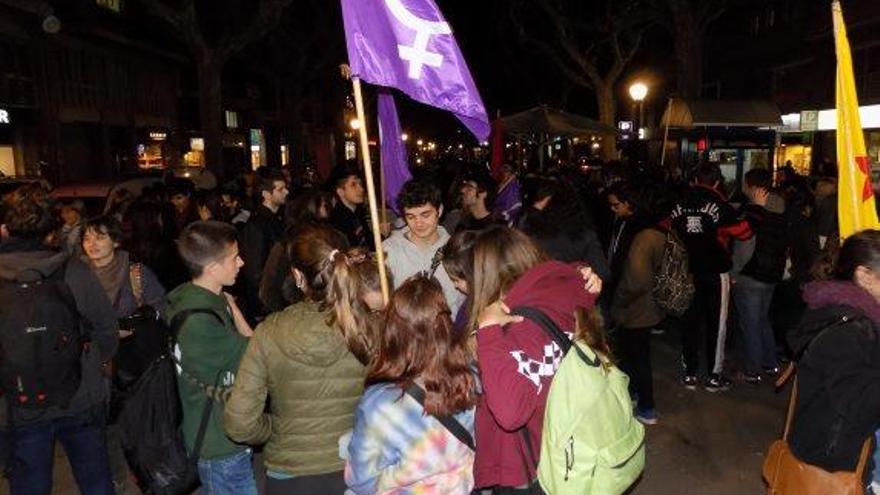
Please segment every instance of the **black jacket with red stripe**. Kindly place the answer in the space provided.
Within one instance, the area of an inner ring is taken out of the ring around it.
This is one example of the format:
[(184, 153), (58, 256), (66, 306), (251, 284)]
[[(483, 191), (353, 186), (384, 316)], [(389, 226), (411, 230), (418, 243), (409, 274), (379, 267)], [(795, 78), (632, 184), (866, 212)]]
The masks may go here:
[(726, 273), (732, 268), (730, 243), (733, 239), (746, 240), (753, 236), (748, 222), (740, 219), (735, 209), (730, 205), (722, 194), (711, 188), (697, 185), (691, 187), (686, 197), (675, 206), (670, 217), (672, 225), (681, 236), (689, 253), (690, 270), (696, 275), (704, 275)]

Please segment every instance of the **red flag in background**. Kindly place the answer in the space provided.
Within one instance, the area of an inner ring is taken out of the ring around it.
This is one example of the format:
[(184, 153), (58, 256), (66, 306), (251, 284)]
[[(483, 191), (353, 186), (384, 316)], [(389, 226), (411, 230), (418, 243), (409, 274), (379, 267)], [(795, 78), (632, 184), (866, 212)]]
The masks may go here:
[(491, 140), (492, 144), (491, 169), (492, 176), (497, 180), (499, 176), (501, 167), (502, 167), (505, 161), (504, 135), (502, 122), (500, 118), (500, 110), (492, 125), (492, 129)]

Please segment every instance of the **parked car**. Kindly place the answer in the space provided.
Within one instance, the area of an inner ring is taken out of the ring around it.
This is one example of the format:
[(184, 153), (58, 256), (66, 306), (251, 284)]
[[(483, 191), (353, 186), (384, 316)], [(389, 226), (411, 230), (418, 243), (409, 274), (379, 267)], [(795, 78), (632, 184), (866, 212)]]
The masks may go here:
[(216, 188), (218, 184), (215, 175), (205, 167), (187, 166), (168, 168), (165, 173), (166, 177), (173, 177), (187, 179), (191, 181), (197, 190), (212, 190)]
[(153, 176), (139, 176), (117, 180), (91, 182), (62, 185), (53, 190), (49, 196), (62, 202), (78, 200), (82, 202), (87, 216), (94, 216), (106, 213), (112, 205), (111, 201), (116, 201), (120, 195), (127, 195), (133, 197), (139, 197), (145, 188), (161, 183), (163, 179)]
[(24, 185), (39, 183), (45, 191), (51, 191), (51, 186), (48, 181), (40, 177), (22, 176), (2, 176), (0, 179), (0, 198), (14, 191)]

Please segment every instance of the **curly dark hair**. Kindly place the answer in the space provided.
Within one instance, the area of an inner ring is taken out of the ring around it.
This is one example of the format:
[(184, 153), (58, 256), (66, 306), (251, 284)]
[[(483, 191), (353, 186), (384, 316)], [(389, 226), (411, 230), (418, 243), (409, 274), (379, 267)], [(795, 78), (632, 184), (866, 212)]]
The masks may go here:
[(56, 219), (45, 191), (38, 185), (25, 185), (8, 195), (2, 221), (11, 237), (29, 240), (43, 240), (56, 226)]
[(429, 204), (439, 209), (442, 205), (442, 195), (440, 190), (433, 184), (421, 179), (413, 179), (404, 184), (398, 195), (397, 201), (397, 205), (401, 213), (408, 208), (415, 208)]
[(87, 232), (91, 231), (100, 234), (105, 234), (109, 236), (112, 241), (121, 243), (123, 240), (123, 233), (120, 224), (116, 218), (110, 215), (106, 215), (89, 219), (85, 222), (81, 231), (81, 242)]

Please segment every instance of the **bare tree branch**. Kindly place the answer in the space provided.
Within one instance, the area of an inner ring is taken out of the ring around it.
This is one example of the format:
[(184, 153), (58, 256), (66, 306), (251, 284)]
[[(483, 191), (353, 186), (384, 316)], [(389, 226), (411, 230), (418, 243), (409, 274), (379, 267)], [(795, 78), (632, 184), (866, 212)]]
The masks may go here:
[[(645, 16), (628, 12), (639, 5), (639, 1), (622, 2), (618, 0), (607, 0), (604, 6), (604, 13), (587, 28), (585, 22), (579, 21), (579, 29), (573, 29), (575, 15), (561, 10), (557, 3), (544, 0), (530, 0), (532, 5), (539, 8), (547, 17), (555, 34), (552, 43), (538, 38), (527, 33), (522, 22), (518, 22), (521, 39), (528, 44), (537, 48), (551, 59), (566, 78), (581, 86), (594, 89), (612, 84), (619, 78), (634, 55), (640, 47), (643, 34), (649, 23)], [(611, 65), (603, 70), (599, 61), (611, 57)], [(628, 47), (624, 48), (623, 36), (631, 36), (633, 40)], [(582, 36), (585, 30), (592, 32), (593, 36)], [(622, 8), (624, 14), (616, 10)]]
[[(571, 69), (570, 64), (568, 64), (559, 57), (558, 52), (549, 44), (541, 40), (533, 38), (525, 39), (525, 41), (535, 47), (551, 59), (556, 67), (572, 82), (587, 89), (594, 89), (594, 79), (589, 73), (587, 78), (575, 71)], [(587, 72), (594, 72), (592, 71), (584, 71)]]
[[(593, 89), (593, 82), (583, 76), (586, 71), (584, 65), (586, 58), (575, 50), (566, 49), (563, 53), (567, 54), (576, 65), (581, 69), (581, 73), (572, 69), (571, 64), (560, 56), (560, 51), (548, 42), (528, 34), (521, 18), (516, 15), (517, 9), (510, 9), (511, 20), (517, 29), (517, 33), (521, 42), (537, 50), (550, 59), (565, 77), (575, 84), (589, 89)], [(556, 10), (542, 3), (541, 6), (552, 19), (558, 19)], [(560, 38), (566, 35), (564, 28), (558, 32)]]
[[(550, 5), (550, 2), (539, 0), (535, 0), (536, 4), (541, 7), (550, 18), (552, 24), (557, 32), (557, 41), (571, 60), (577, 64), (583, 72), (587, 73), (594, 83), (596, 79), (592, 76), (597, 75), (594, 67), (589, 61), (589, 55), (595, 47), (595, 44), (585, 48), (578, 47), (573, 36), (567, 26), (569, 19), (556, 9)], [(563, 71), (567, 72), (571, 71), (556, 54), (554, 50), (547, 45), (545, 50), (552, 57), (561, 64)], [(584, 85), (575, 79), (573, 80), (579, 84)]]
[(709, 26), (720, 17), (725, 14), (728, 6), (728, 0), (706, 0), (703, 5), (703, 9), (698, 19), (698, 23), (699, 31), (701, 34), (705, 33)]
[(276, 28), (280, 22), (282, 11), (294, 0), (262, 0), (259, 5), (258, 13), (242, 31), (236, 34), (221, 40), (218, 44), (216, 51), (219, 59), (225, 61), (248, 45)]

